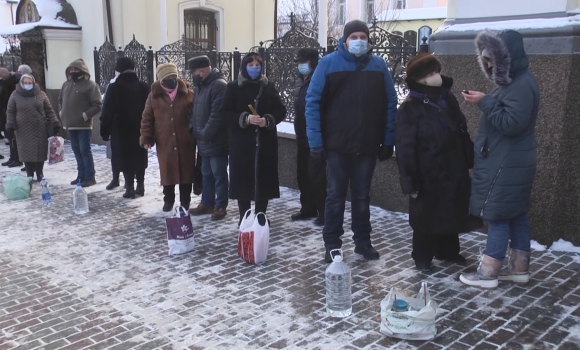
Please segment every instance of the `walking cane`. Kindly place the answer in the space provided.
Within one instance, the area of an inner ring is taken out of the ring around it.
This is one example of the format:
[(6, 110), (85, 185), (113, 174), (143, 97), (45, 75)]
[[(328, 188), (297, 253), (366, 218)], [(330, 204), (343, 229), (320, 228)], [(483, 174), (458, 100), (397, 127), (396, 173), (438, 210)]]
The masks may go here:
[[(256, 141), (255, 162), (255, 181), (254, 201), (255, 203), (258, 199), (258, 182), (259, 158), (260, 140), (259, 136), (260, 134), (259, 130), (260, 129), (256, 130)], [(256, 109), (250, 104), (249, 103), (248, 107), (253, 115), (258, 115)]]

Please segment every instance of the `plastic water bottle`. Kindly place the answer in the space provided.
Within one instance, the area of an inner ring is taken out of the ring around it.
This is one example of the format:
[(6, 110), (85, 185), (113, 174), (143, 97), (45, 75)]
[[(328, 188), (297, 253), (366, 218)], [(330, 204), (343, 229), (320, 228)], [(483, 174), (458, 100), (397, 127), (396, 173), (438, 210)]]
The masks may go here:
[[(326, 282), (326, 303), (327, 313), (333, 317), (348, 317), (352, 312), (351, 274), (351, 270), (345, 262), (343, 262), (342, 251), (338, 249), (330, 251), (333, 258), (333, 262), (327, 267), (325, 274)], [(341, 252), (339, 254), (332, 255), (335, 251)]]
[(51, 194), (49, 186), (48, 181), (43, 177), (40, 184), (41, 186), (41, 194), (44, 206), (50, 207), (51, 203)]
[(6, 175), (2, 175), (2, 177), (0, 179), (0, 193), (5, 193), (4, 182), (5, 178), (6, 180)]
[(74, 210), (76, 214), (85, 214), (89, 212), (88, 196), (86, 191), (82, 188), (80, 179), (73, 193), (73, 198)]

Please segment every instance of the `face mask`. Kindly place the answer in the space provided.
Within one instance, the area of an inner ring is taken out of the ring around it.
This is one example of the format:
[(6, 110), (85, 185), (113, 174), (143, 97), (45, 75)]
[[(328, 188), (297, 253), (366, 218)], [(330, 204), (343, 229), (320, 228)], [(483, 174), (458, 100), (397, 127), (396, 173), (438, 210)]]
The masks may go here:
[(248, 74), (252, 80), (254, 80), (258, 78), (260, 76), (261, 72), (261, 67), (259, 66), (254, 66), (250, 67), (247, 67)]
[(28, 91), (31, 91), (33, 88), (34, 87), (33, 84), (23, 84), (23, 88)]
[(73, 81), (77, 81), (78, 80), (83, 76), (84, 76), (84, 73), (82, 72), (73, 72), (75, 73), (70, 73), (70, 75)]
[(437, 73), (430, 76), (424, 78), (419, 81), (421, 84), (429, 86), (438, 87), (442, 86), (442, 79), (441, 74)]
[(368, 49), (368, 42), (363, 40), (358, 39), (356, 40), (352, 40), (348, 42), (348, 51), (358, 57), (359, 57), (367, 53)]
[(308, 63), (298, 64), (298, 71), (304, 76), (308, 75), (309, 74), (311, 70)]
[(203, 79), (201, 76), (202, 75), (197, 74), (199, 75), (195, 75), (192, 79), (192, 82), (196, 85), (198, 86), (202, 84), (201, 83)]
[(162, 81), (162, 85), (169, 89), (175, 89), (177, 85), (177, 79), (175, 78), (168, 78), (170, 79), (165, 79)]

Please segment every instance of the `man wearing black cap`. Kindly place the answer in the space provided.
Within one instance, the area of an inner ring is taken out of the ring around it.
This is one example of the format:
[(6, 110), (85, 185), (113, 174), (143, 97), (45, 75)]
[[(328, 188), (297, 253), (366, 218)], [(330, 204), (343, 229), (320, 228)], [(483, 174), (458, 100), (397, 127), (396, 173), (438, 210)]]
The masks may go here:
[(371, 246), (370, 201), (370, 187), (377, 159), (381, 161), (389, 158), (393, 155), (395, 117), (397, 110), (397, 97), (388, 68), (383, 58), (371, 54), (372, 47), (369, 40), (369, 27), (358, 19), (345, 24), (343, 37), (339, 41), (337, 51), (322, 58), (312, 77), (306, 100), (307, 135), (312, 157), (319, 160), (326, 157), (328, 182), (323, 236), (326, 250), (325, 261), (332, 262), (330, 250), (341, 248), (346, 195), (350, 184), (352, 211), (352, 229), (354, 233), (355, 253), (361, 254), (368, 260), (377, 260), (380, 254)]
[(227, 83), (226, 79), (221, 71), (210, 66), (210, 59), (206, 56), (199, 56), (188, 60), (188, 66), (193, 78), (194, 95), (193, 112), (190, 123), (190, 129), (197, 142), (198, 150), (202, 157), (202, 181), (203, 185), (201, 202), (197, 207), (190, 210), (191, 215), (204, 215), (211, 214), (211, 220), (222, 220), (227, 214), (226, 210), (228, 203), (228, 175), (227, 171), (228, 161), (228, 131), (227, 126), (222, 120), (220, 110)]
[(291, 217), (293, 221), (308, 220), (316, 217), (315, 224), (322, 227), (324, 223), (326, 192), (326, 164), (324, 160), (310, 162), (310, 150), (306, 133), (306, 119), (305, 115), (306, 99), (306, 95), (310, 82), (311, 77), (318, 64), (319, 56), (318, 50), (311, 48), (299, 48), (295, 61), (298, 63), (298, 75), (296, 81), (296, 87), (294, 93), (294, 106), (295, 110), (294, 127), (297, 144), (297, 178), (300, 195), (301, 210)]

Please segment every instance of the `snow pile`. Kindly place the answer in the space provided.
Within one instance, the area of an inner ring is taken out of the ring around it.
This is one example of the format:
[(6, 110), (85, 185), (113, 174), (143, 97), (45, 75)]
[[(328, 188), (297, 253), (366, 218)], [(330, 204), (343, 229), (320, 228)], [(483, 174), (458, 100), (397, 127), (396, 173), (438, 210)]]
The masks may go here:
[(545, 251), (547, 248), (547, 246), (541, 244), (534, 240), (532, 240), (531, 243), (531, 249), (535, 250), (536, 251)]
[(19, 24), (7, 27), (0, 30), (0, 35), (13, 35), (20, 34), (40, 26), (48, 27), (67, 28), (80, 28), (78, 25), (66, 23), (64, 19), (57, 16), (60, 11), (62, 11), (62, 7), (57, 0), (36, 0), (35, 3), (39, 14), (41, 18), (40, 21), (33, 23), (27, 23)]
[(545, 18), (527, 19), (502, 21), (486, 22), (480, 22), (442, 26), (435, 32), (448, 31), (462, 32), (469, 31), (478, 31), (486, 29), (495, 30), (506, 30), (511, 29), (515, 30), (528, 29), (540, 29), (559, 28), (574, 25), (580, 25), (580, 15), (575, 15), (575, 16), (552, 18)]
[(580, 253), (580, 247), (575, 247), (573, 244), (562, 239), (559, 239), (559, 240), (553, 243), (550, 248), (551, 251), (566, 252), (576, 253)]

